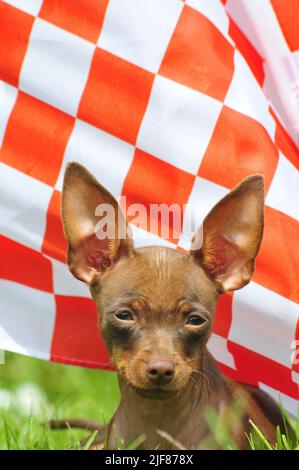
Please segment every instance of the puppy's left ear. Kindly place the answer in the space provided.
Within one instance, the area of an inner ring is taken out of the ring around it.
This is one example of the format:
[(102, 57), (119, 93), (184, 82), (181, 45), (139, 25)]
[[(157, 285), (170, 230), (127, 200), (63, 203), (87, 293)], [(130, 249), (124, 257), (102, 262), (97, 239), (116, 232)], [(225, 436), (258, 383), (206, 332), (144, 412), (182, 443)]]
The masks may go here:
[[(91, 285), (103, 275), (107, 270), (112, 268), (123, 256), (130, 256), (133, 252), (133, 243), (130, 235), (130, 231), (125, 218), (117, 202), (113, 197), (93, 176), (89, 171), (77, 162), (70, 162), (66, 168), (62, 193), (62, 218), (65, 235), (68, 242), (68, 261), (69, 269), (75, 277)], [(112, 228), (106, 232), (106, 226)], [(100, 219), (98, 217), (106, 215)]]
[[(245, 179), (232, 191), (216, 204), (204, 220), (203, 225), (194, 238), (191, 253), (207, 274), (215, 283), (220, 292), (233, 290), (241, 288), (249, 282), (254, 271), (254, 261), (261, 243), (263, 232), (264, 196), (264, 178), (260, 175), (254, 175)], [(203, 241), (201, 248), (195, 245), (199, 240)]]

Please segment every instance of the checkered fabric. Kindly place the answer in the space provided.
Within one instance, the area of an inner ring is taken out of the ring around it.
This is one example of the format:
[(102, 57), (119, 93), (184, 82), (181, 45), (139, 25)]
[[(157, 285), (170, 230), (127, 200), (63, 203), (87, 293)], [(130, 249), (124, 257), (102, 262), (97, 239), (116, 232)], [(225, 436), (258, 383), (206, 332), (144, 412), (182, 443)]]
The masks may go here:
[[(289, 85), (296, 95), (296, 66), (288, 73), (289, 61), (299, 54), (298, 0), (227, 0), (54, 0), (0, 0), (0, 227), (0, 348), (59, 362), (108, 369), (112, 367), (97, 327), (97, 313), (86, 285), (74, 279), (66, 267), (66, 242), (63, 236), (60, 214), (62, 180), (66, 163), (74, 159), (85, 165), (114, 196), (126, 195), (127, 203), (161, 203), (186, 205), (182, 232), (164, 240), (149, 232), (147, 220), (142, 228), (132, 225), (135, 238), (149, 244), (164, 244), (180, 249), (188, 248), (184, 231), (193, 214), (189, 207), (197, 205), (202, 219), (216, 202), (246, 176), (256, 172), (264, 174), (266, 186), (265, 232), (252, 282), (241, 290), (222, 296), (218, 303), (213, 332), (209, 345), (223, 372), (234, 379), (257, 385), (276, 397), (280, 394), (286, 408), (295, 414), (298, 401), (299, 367), (292, 347), (299, 338), (298, 302), (299, 298), (299, 224), (298, 177), (299, 157), (294, 109), (298, 109), (298, 99), (288, 106)], [(261, 19), (265, 37), (272, 33), (272, 46), (258, 34)], [(276, 75), (277, 59), (282, 67), (286, 81)]]

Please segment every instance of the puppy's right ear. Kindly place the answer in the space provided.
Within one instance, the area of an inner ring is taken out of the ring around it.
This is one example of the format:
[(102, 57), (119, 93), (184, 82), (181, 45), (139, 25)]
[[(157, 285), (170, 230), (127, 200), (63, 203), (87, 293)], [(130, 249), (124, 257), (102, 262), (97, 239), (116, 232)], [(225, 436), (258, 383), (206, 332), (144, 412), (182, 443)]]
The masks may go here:
[(259, 250), (263, 234), (264, 216), (264, 178), (260, 175), (252, 175), (243, 180), (238, 186), (217, 203), (203, 221), (203, 226), (196, 235), (194, 240), (198, 243), (202, 238), (202, 247), (191, 248), (191, 254), (215, 283), (219, 292), (223, 292), (238, 289), (246, 285), (253, 275), (255, 258)]
[(126, 220), (117, 202), (109, 192), (99, 184), (97, 180), (79, 163), (73, 162), (67, 165), (65, 173), (62, 194), (62, 218), (64, 230), (68, 243), (68, 267), (75, 277), (89, 284), (93, 283), (95, 279), (113, 266), (121, 256), (129, 256), (134, 251)]

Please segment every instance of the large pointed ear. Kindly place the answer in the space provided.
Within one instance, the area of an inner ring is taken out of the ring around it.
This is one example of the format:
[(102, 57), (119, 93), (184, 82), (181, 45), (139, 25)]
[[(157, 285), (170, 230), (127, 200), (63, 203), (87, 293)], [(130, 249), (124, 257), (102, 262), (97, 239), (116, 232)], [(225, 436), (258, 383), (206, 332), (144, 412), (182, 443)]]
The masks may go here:
[[(264, 181), (262, 175), (254, 175), (245, 179), (232, 191), (216, 204), (204, 220), (203, 224), (199, 231), (194, 238), (191, 253), (208, 275), (216, 284), (220, 292), (233, 290), (241, 288), (249, 282), (254, 270), (254, 260), (258, 252), (261, 243), (263, 232), (264, 192)], [(201, 248), (195, 246), (201, 238), (202, 244)]]
[(67, 167), (65, 173), (62, 194), (62, 219), (65, 233), (68, 243), (68, 267), (75, 277), (89, 284), (93, 283), (94, 279), (114, 265), (121, 256), (129, 256), (133, 250), (132, 243), (125, 218), (113, 196), (105, 189), (97, 181), (83, 166), (75, 162), (71, 162)]

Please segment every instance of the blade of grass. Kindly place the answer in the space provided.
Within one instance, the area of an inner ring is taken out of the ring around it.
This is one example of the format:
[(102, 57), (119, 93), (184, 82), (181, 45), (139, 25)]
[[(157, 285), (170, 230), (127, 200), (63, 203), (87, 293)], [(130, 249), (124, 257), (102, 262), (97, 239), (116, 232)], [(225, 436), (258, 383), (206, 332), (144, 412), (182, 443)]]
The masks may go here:
[(288, 427), (288, 422), (285, 410), (282, 404), (281, 400), (281, 396), (279, 394), (279, 399), (278, 401), (280, 410), (283, 420), (285, 431), (288, 442), (290, 442), (290, 437)]
[(277, 426), (276, 429), (276, 438), (277, 442), (276, 446), (277, 450), (283, 450), (283, 445), (281, 431), (279, 426)]
[(107, 450), (108, 448), (109, 430), (109, 426), (107, 426), (107, 425), (103, 410), (101, 410), (102, 420), (103, 425), (104, 429), (104, 439), (103, 450)]
[(98, 433), (97, 429), (90, 437), (87, 441), (82, 450), (88, 450), (94, 441)]
[(32, 414), (30, 414), (29, 419), (28, 425), (27, 438), (27, 447), (30, 451), (32, 448), (33, 444), (32, 433), (32, 429), (33, 419)]
[(285, 450), (291, 450), (291, 445), (289, 441), (286, 436), (286, 435), (283, 434), (282, 436), (282, 440), (285, 448)]
[(187, 450), (180, 442), (175, 439), (169, 434), (166, 432), (161, 430), (157, 430), (156, 433), (166, 440), (175, 446), (177, 449), (182, 450)]
[(247, 439), (248, 439), (251, 450), (256, 450), (256, 447), (253, 436), (251, 435), (253, 434), (248, 435), (247, 433), (246, 435)]
[(127, 446), (125, 450), (134, 450), (138, 449), (139, 446), (144, 442), (146, 438), (144, 434), (142, 434), (137, 438), (128, 446)]
[(271, 445), (267, 439), (263, 434), (260, 429), (256, 426), (254, 422), (250, 419), (249, 421), (251, 425), (262, 442), (268, 450), (273, 450), (272, 446)]
[(3, 410), (2, 415), (2, 419), (4, 428), (4, 432), (6, 441), (7, 450), (11, 450), (10, 439), (9, 435), (8, 424), (6, 420), (6, 418)]

